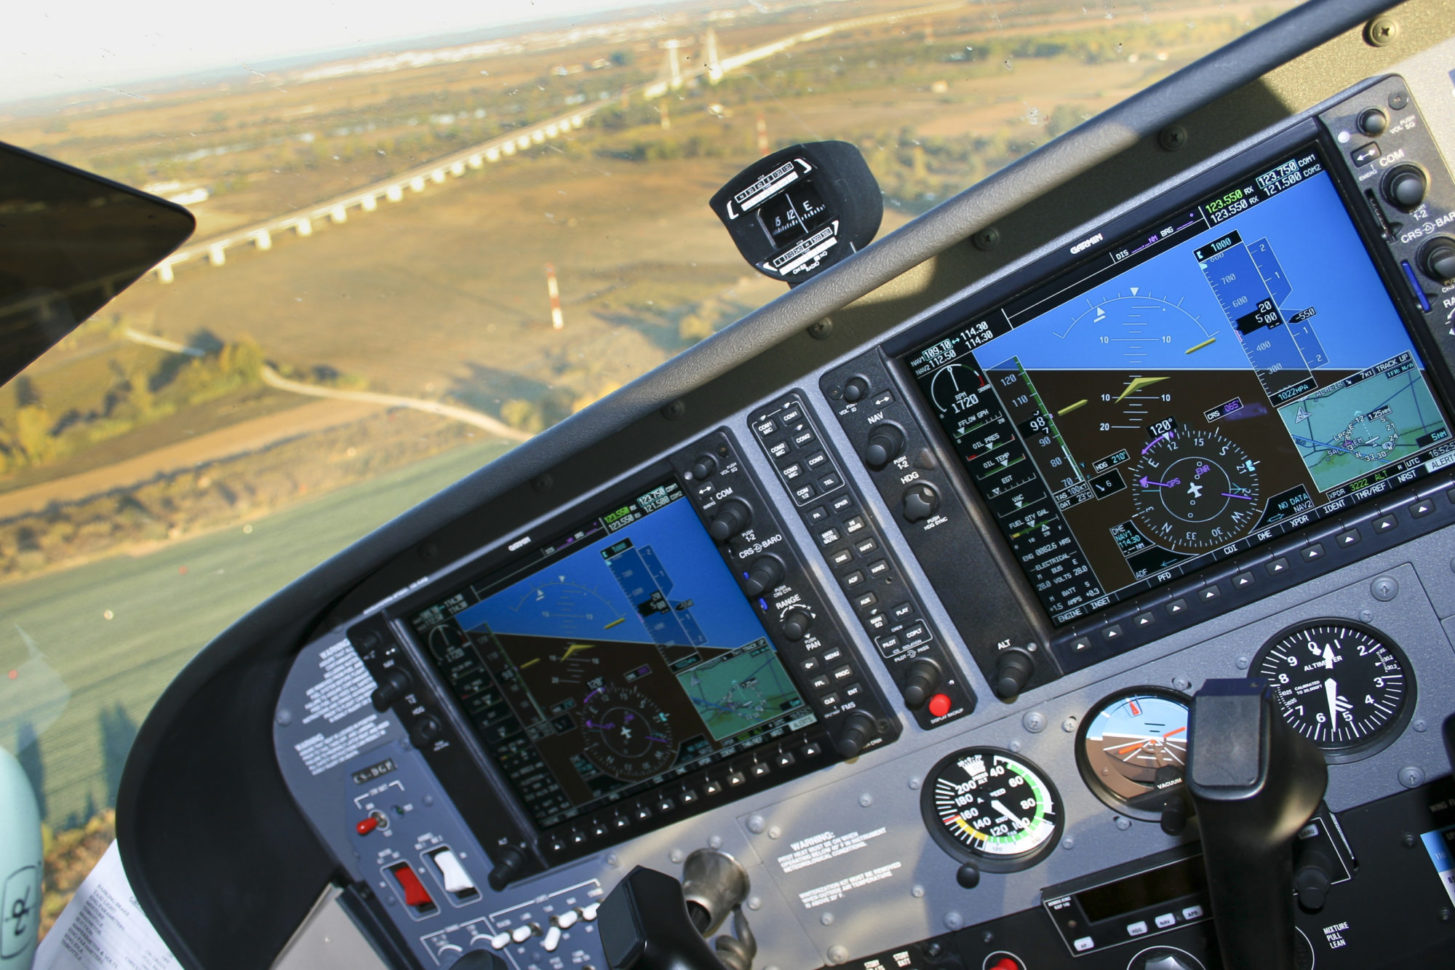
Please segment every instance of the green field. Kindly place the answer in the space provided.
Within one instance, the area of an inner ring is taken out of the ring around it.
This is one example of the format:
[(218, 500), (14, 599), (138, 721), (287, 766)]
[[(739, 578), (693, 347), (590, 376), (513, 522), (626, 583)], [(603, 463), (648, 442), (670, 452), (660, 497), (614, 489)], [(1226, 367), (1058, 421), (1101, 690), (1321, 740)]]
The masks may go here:
[(47, 819), (54, 826), (85, 820), (88, 806), (100, 807), (108, 801), (108, 778), (118, 767), (104, 763), (103, 721), (113, 737), (125, 737), (131, 724), (138, 724), (173, 676), (204, 644), (249, 609), (311, 567), (424, 498), (503, 452), (504, 446), (494, 443), (464, 446), (385, 475), (300, 504), (249, 525), (171, 545), (143, 557), (123, 556), (0, 588), (0, 650), (9, 662), (0, 674), (0, 744), (13, 745), (15, 725), (44, 713), (35, 709), (40, 702), (25, 677), (6, 678), (9, 669), (28, 672), (34, 667), (15, 663), (27, 653), (18, 628), (31, 638), (70, 692), (63, 714), (40, 737)]

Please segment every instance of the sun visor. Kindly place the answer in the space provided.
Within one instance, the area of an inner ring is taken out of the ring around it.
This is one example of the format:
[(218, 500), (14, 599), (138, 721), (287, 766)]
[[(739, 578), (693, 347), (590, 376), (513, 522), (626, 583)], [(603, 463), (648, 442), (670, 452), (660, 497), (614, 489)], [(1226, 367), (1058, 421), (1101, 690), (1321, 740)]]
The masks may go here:
[(178, 247), (191, 234), (196, 221), (186, 209), (119, 184), (0, 142), (0, 383), (9, 380)]

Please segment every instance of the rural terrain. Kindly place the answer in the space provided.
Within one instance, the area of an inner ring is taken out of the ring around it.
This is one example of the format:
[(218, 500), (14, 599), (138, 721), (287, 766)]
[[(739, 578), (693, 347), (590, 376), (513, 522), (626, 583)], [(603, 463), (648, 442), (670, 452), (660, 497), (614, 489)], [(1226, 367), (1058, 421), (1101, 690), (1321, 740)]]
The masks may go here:
[[(832, 138), (857, 144), (886, 194), (885, 233), (1039, 145), (1281, 11), (1285, 4), (1152, 2), (1124, 5), (1036, 0), (951, 4), (849, 0), (835, 3), (686, 4), (474, 37), (448, 38), (259, 70), (0, 106), (0, 139), (156, 192), (187, 199), (198, 220), (194, 257), (139, 281), (0, 392), (0, 744), (19, 748), (53, 830), (82, 832), (110, 806), (130, 738), (165, 685), (202, 644), (274, 590), (430, 493), (635, 378), (783, 292), (743, 263), (705, 200), (764, 148)], [(259, 238), (255, 227), (472, 153), (396, 193)], [(711, 44), (721, 58), (820, 33), (712, 77)], [(546, 274), (558, 283), (563, 326), (553, 327)], [(534, 139), (544, 123), (576, 114), (581, 121)], [(246, 241), (213, 253), (207, 244), (251, 232)]]

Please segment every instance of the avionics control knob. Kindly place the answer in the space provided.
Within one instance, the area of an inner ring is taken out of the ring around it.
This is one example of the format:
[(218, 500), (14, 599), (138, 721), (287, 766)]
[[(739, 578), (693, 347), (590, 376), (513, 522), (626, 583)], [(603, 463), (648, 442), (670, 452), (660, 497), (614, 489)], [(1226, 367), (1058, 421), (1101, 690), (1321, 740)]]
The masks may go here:
[(906, 520), (912, 523), (923, 521), (934, 515), (938, 510), (940, 502), (939, 492), (931, 485), (923, 482), (916, 482), (905, 490), (902, 501), (903, 514)]
[(527, 861), (525, 854), (519, 849), (514, 847), (507, 847), (500, 855), (498, 860), (488, 875), (487, 880), (492, 890), (498, 892), (502, 890), (521, 873)]
[(777, 585), (784, 577), (784, 566), (781, 560), (771, 555), (766, 555), (754, 560), (749, 567), (745, 581), (745, 590), (749, 596), (757, 596)]
[(883, 468), (903, 452), (905, 440), (902, 429), (891, 423), (879, 423), (871, 430), (863, 456), (866, 463), (871, 469), (878, 470)]
[(412, 688), (412, 679), (407, 671), (398, 667), (392, 667), (385, 671), (378, 685), (371, 695), (371, 701), (376, 710), (385, 711)]
[(878, 726), (874, 718), (865, 711), (855, 710), (847, 715), (845, 726), (836, 743), (836, 751), (846, 759), (855, 758), (879, 733)]
[(440, 738), (442, 734), (442, 726), (439, 720), (432, 715), (426, 714), (416, 721), (410, 733), (412, 739), (417, 746), (422, 747), (432, 743)]
[(1004, 700), (1011, 700), (1017, 696), (1029, 680), (1034, 671), (1034, 661), (1026, 651), (1018, 648), (1010, 648), (1000, 652), (996, 660), (994, 675), (992, 679), (992, 688), (997, 697)]
[(1420, 269), (1429, 277), (1443, 284), (1455, 283), (1455, 238), (1443, 235), (1429, 240), (1420, 250), (1417, 259)]
[(921, 657), (910, 663), (902, 688), (902, 695), (905, 703), (911, 710), (916, 710), (926, 703), (939, 687), (943, 679), (943, 672), (937, 663), (932, 659)]
[(702, 454), (695, 459), (690, 469), (693, 478), (700, 481), (711, 475), (717, 468), (717, 460), (711, 454)]
[(807, 611), (800, 609), (792, 609), (784, 617), (782, 623), (783, 634), (791, 640), (799, 640), (805, 636), (812, 624), (812, 617)]
[(721, 503), (715, 516), (709, 524), (708, 531), (712, 538), (718, 542), (724, 542), (743, 531), (752, 521), (752, 511), (746, 502), (735, 498), (731, 498)]
[(849, 403), (856, 403), (864, 398), (868, 391), (868, 383), (863, 377), (855, 375), (849, 378), (845, 383), (843, 389), (843, 399)]
[(1325, 853), (1317, 849), (1308, 849), (1299, 854), (1293, 877), (1294, 888), (1300, 908), (1309, 913), (1316, 913), (1324, 908), (1328, 893), (1333, 883), (1334, 864)]
[(1422, 170), (1412, 165), (1401, 165), (1387, 173), (1381, 183), (1381, 188), (1385, 198), (1394, 206), (1404, 211), (1414, 210), (1424, 201), (1428, 185), (1427, 178)]

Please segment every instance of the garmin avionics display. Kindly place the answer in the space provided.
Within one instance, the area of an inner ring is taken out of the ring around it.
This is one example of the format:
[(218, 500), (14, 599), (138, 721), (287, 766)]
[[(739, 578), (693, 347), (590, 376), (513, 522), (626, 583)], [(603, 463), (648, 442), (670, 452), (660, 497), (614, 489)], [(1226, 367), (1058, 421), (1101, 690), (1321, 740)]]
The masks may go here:
[(1249, 174), (1127, 239), (1099, 245), (1076, 268), (971, 320), (905, 359), (1053, 622), (1061, 624), (1174, 579), (1455, 461), (1448, 421), (1431, 391), (1425, 367), (1341, 199), (1317, 147), (1311, 145)]
[(754, 743), (807, 727), (816, 720), (676, 481), (653, 488), (547, 545), (519, 565), (484, 577), (411, 617), (411, 625), (479, 736), (539, 826), (547, 828), (725, 757)]

